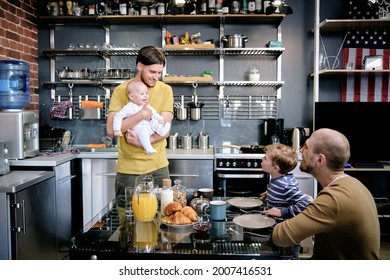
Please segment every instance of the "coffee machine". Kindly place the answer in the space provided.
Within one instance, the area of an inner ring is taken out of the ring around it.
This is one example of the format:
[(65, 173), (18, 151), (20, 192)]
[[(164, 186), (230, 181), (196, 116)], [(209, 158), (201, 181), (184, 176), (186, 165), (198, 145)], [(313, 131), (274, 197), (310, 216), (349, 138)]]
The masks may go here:
[(261, 125), (261, 129), (260, 142), (261, 145), (266, 145), (274, 143), (280, 143), (283, 135), (284, 127), (284, 119), (281, 118), (277, 119), (270, 118), (268, 119), (264, 119)]

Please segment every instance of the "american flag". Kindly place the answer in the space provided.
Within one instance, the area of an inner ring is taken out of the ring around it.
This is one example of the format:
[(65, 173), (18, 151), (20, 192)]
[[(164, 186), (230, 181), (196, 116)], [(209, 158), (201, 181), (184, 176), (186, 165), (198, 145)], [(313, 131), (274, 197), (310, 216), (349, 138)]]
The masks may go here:
[[(390, 40), (388, 38), (388, 31), (384, 28), (376, 28), (364, 29), (354, 28), (347, 32), (343, 46), (342, 59), (342, 66), (349, 64), (352, 65), (352, 69), (364, 69), (364, 60), (365, 56), (382, 55), (383, 61), (383, 69), (389, 69)], [(389, 85), (389, 76), (380, 74), (368, 75), (348, 75), (346, 79), (342, 82), (341, 91), (341, 100), (348, 102), (363, 102), (367, 101), (386, 102), (390, 102)], [(390, 3), (383, 0), (346, 0), (346, 17), (353, 19), (378, 19), (380, 11), (385, 10), (389, 10)]]

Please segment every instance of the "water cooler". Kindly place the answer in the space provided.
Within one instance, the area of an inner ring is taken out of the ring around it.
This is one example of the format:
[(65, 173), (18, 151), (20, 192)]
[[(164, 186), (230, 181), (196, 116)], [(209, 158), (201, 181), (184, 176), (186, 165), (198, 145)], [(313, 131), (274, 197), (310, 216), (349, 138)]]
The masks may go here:
[(30, 91), (29, 87), (30, 73), (30, 67), (26, 62), (14, 60), (0, 60), (0, 130), (1, 140), (8, 141), (8, 153), (9, 159), (20, 159), (37, 156), (39, 151), (39, 115), (38, 111), (26, 111), (22, 109), (30, 103)]

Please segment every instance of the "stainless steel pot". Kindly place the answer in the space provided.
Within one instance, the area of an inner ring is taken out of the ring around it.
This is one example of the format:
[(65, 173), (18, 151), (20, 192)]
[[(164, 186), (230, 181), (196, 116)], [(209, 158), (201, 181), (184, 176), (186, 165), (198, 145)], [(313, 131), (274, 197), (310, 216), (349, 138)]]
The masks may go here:
[(248, 37), (244, 35), (238, 34), (234, 34), (232, 35), (228, 35), (221, 37), (221, 41), (224, 43), (224, 47), (227, 48), (245, 48), (245, 43), (248, 42)]

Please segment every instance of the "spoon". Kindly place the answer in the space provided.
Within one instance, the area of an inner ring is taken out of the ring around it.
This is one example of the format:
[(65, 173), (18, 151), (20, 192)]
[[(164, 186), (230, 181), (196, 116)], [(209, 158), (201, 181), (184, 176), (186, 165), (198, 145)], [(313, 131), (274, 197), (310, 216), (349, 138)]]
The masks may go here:
[(240, 208), (239, 210), (244, 213), (250, 214), (251, 213), (259, 213), (263, 215), (264, 215), (264, 211), (257, 210), (253, 210), (247, 211), (243, 209)]

